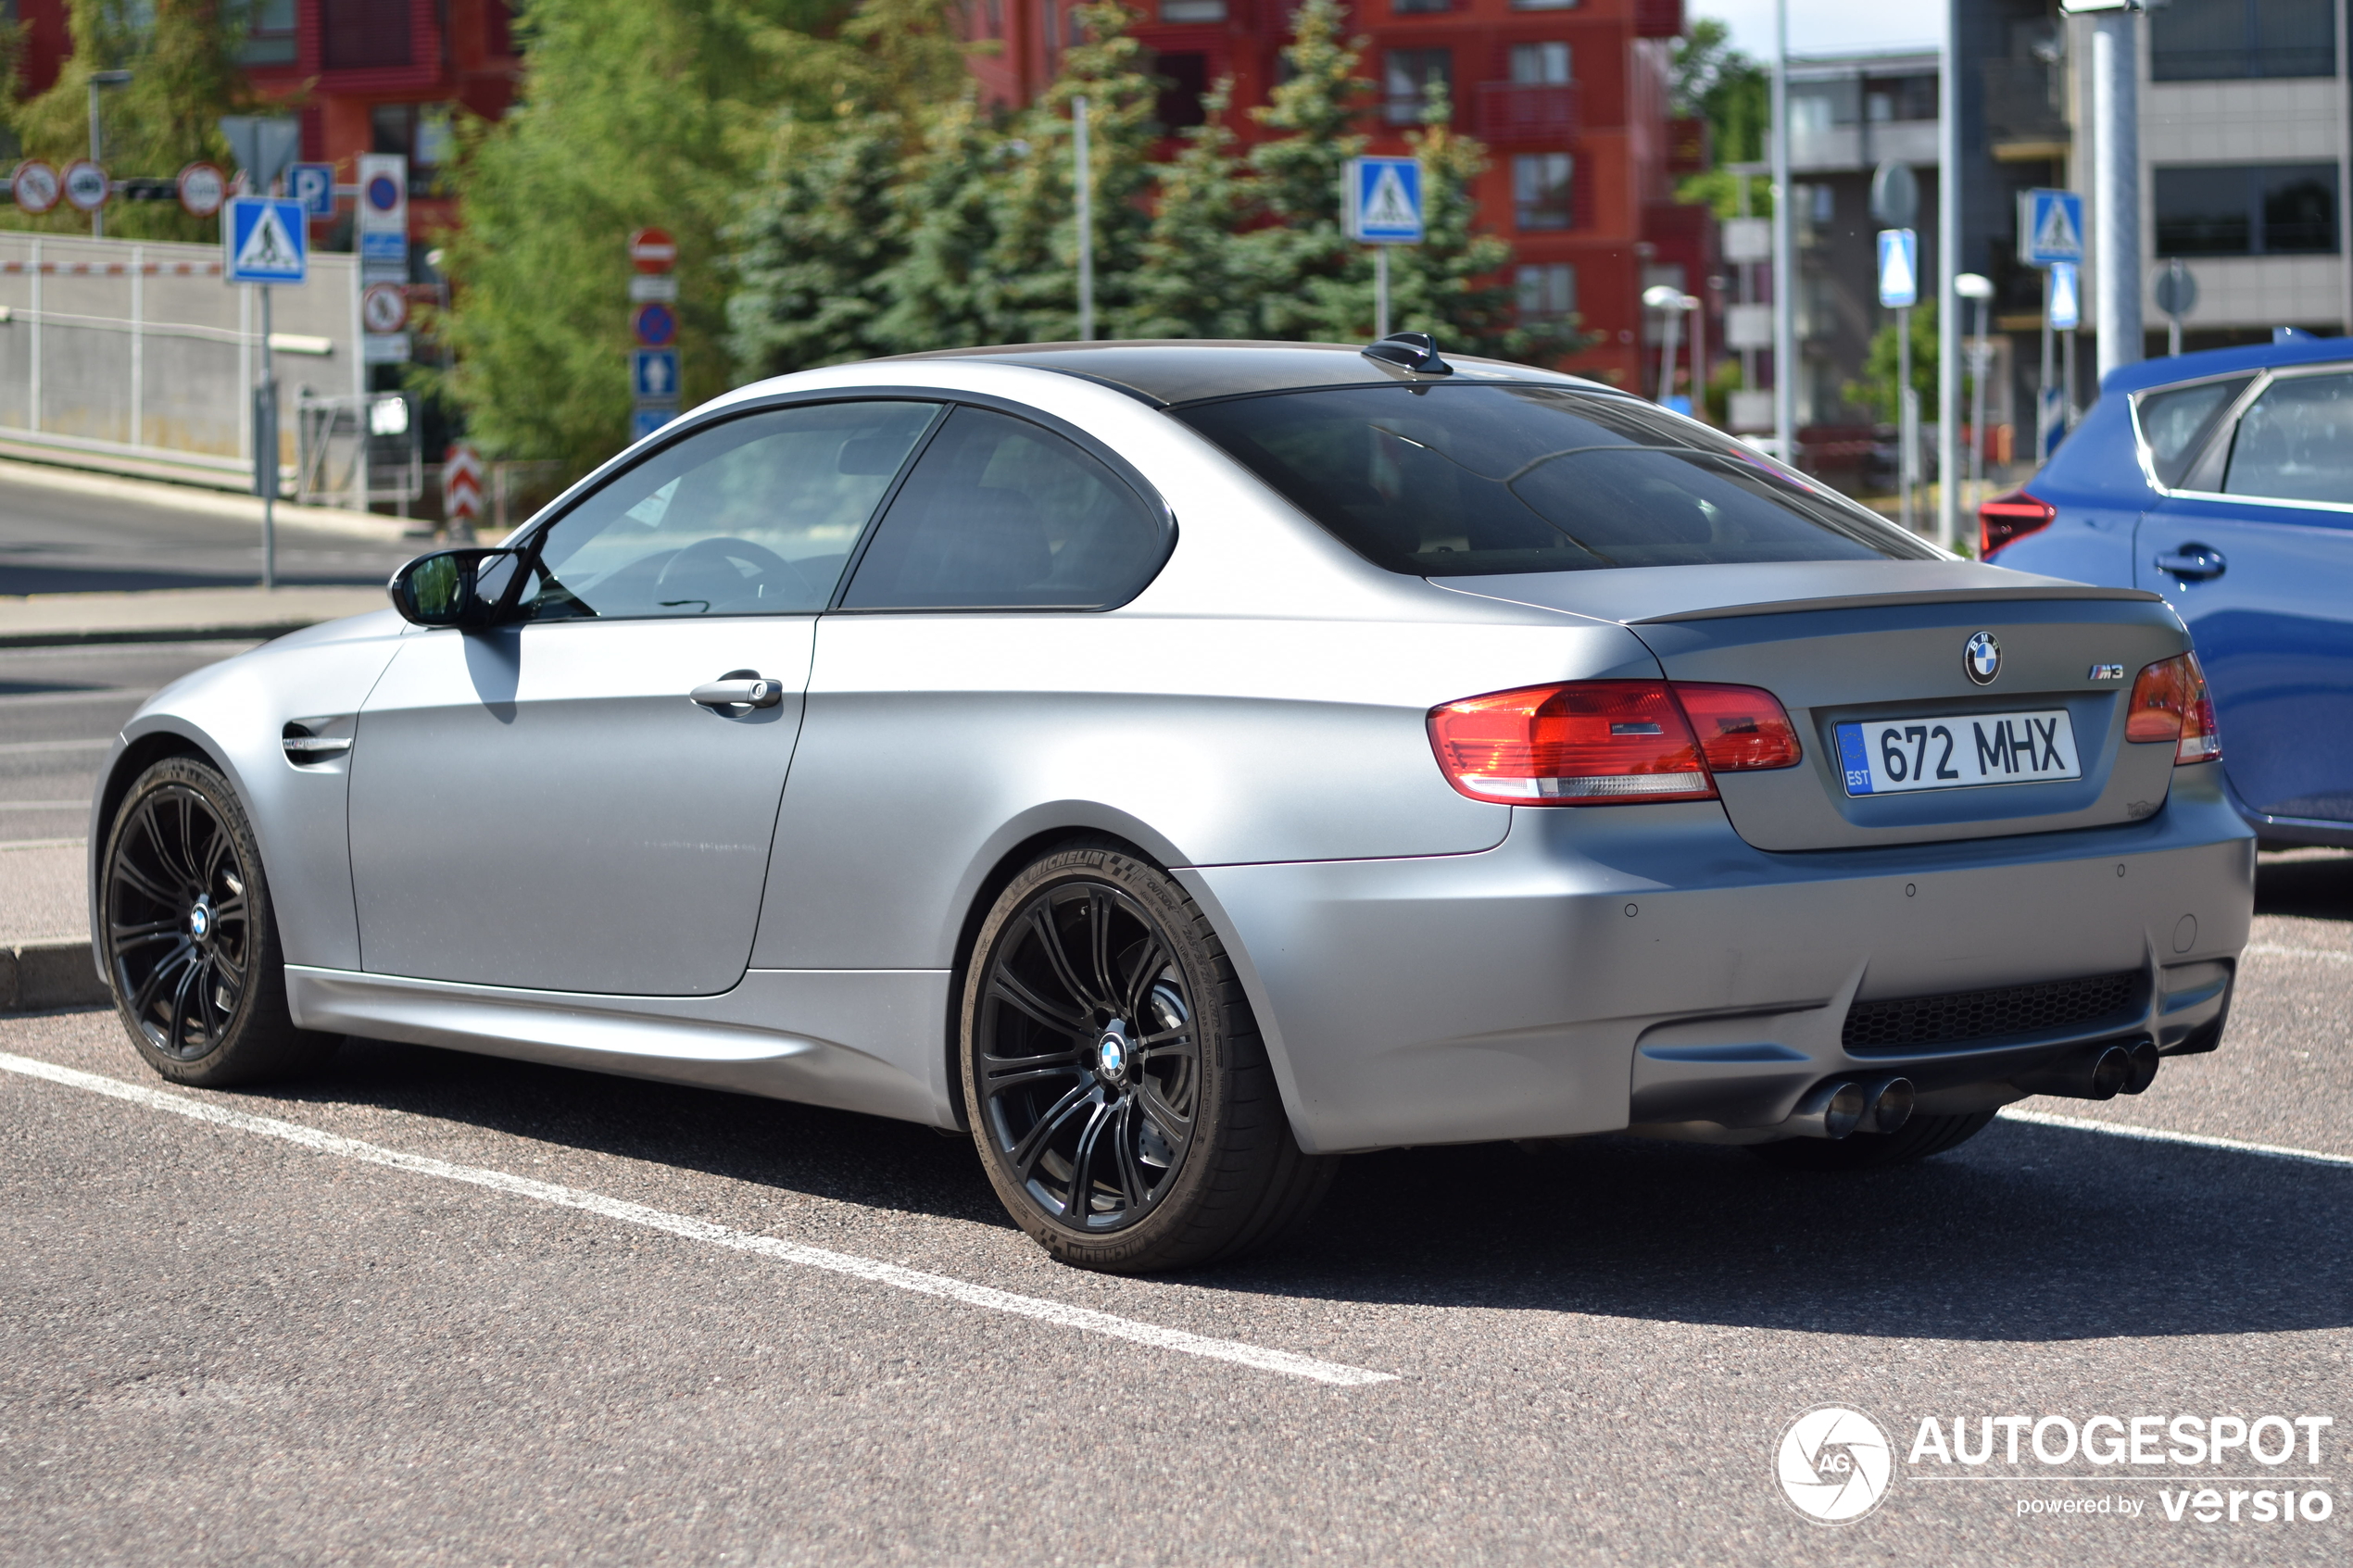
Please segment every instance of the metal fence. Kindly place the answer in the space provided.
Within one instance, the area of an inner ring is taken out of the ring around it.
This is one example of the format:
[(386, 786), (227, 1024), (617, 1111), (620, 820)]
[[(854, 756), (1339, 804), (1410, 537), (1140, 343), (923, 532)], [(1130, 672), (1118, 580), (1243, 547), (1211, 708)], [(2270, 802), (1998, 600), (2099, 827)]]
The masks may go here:
[[(158, 474), (241, 489), (251, 481), (251, 391), (260, 377), (259, 312), (253, 288), (223, 283), (219, 247), (0, 232), (0, 450), (117, 471)], [(351, 256), (312, 253), (307, 284), (274, 290), (271, 347), (282, 408), (310, 398), (363, 395), (358, 265)], [(281, 466), (296, 464), (298, 426), (289, 424), (281, 436)]]
[(400, 392), (321, 397), (305, 389), (296, 399), (296, 497), (305, 504), (342, 505), (359, 511), (377, 502), (397, 505), (403, 514), (425, 494), (421, 412), (414, 395)]

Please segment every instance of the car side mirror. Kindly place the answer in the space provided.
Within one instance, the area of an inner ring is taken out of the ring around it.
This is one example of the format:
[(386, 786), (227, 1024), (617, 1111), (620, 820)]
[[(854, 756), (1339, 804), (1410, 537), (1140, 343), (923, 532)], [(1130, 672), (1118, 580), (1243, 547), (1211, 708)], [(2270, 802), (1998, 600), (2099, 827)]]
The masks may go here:
[(432, 552), (410, 560), (394, 574), (386, 587), (394, 606), (408, 621), (428, 627), (485, 628), (496, 623), (522, 557), (514, 550), (498, 548), (460, 548)]

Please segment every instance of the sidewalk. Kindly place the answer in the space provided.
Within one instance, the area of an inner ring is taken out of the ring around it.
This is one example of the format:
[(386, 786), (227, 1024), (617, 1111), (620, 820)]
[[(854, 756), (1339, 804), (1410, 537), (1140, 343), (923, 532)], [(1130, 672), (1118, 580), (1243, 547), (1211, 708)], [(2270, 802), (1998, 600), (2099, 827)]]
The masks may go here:
[(383, 588), (300, 586), (267, 591), (258, 588), (208, 588), (0, 597), (0, 648), (109, 643), (265, 639), (326, 621), (390, 607)]
[[(32, 485), (60, 491), (239, 520), (259, 527), (264, 505), (258, 497), (189, 484), (101, 474), (83, 470), (0, 458), (0, 482)], [(298, 505), (281, 500), (276, 506), (273, 518), (277, 526), (333, 533), (393, 544), (408, 538), (410, 530), (432, 525), (415, 521), (335, 508)]]
[(85, 846), (78, 840), (0, 847), (0, 1012), (106, 1004), (108, 997), (94, 969), (88, 928)]

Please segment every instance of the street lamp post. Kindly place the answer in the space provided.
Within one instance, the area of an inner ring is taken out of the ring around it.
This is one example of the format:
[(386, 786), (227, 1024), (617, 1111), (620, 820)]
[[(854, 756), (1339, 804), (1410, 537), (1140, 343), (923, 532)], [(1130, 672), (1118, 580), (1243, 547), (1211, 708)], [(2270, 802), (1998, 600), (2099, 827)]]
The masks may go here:
[[(88, 118), (89, 157), (91, 163), (103, 167), (102, 146), (101, 92), (104, 87), (125, 85), (132, 80), (132, 72), (126, 69), (94, 70), (88, 79)], [(94, 238), (104, 238), (104, 200), (91, 209), (92, 233)]]
[[(1671, 402), (1674, 370), (1682, 316), (1696, 309), (1701, 300), (1670, 285), (1659, 284), (1643, 291), (1642, 301), (1646, 307), (1663, 312), (1665, 320), (1661, 351), (1657, 402), (1664, 406)], [(1692, 370), (1694, 396), (1698, 392), (1700, 372), (1697, 356), (1697, 335), (1693, 335), (1694, 351)]]

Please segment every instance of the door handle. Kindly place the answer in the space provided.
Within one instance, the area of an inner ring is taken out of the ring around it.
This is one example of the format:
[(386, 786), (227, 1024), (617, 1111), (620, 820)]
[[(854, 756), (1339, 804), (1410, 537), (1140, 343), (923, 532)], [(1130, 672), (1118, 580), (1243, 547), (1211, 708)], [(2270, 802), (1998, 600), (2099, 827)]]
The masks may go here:
[(2158, 555), (2155, 563), (2159, 570), (2187, 580), (2208, 580), (2223, 575), (2228, 562), (2220, 552), (2203, 545), (2192, 544), (2183, 546), (2174, 553)]
[(716, 709), (729, 708), (763, 709), (780, 705), (784, 689), (779, 682), (762, 677), (738, 678), (733, 676), (698, 685), (689, 695), (694, 703)]

